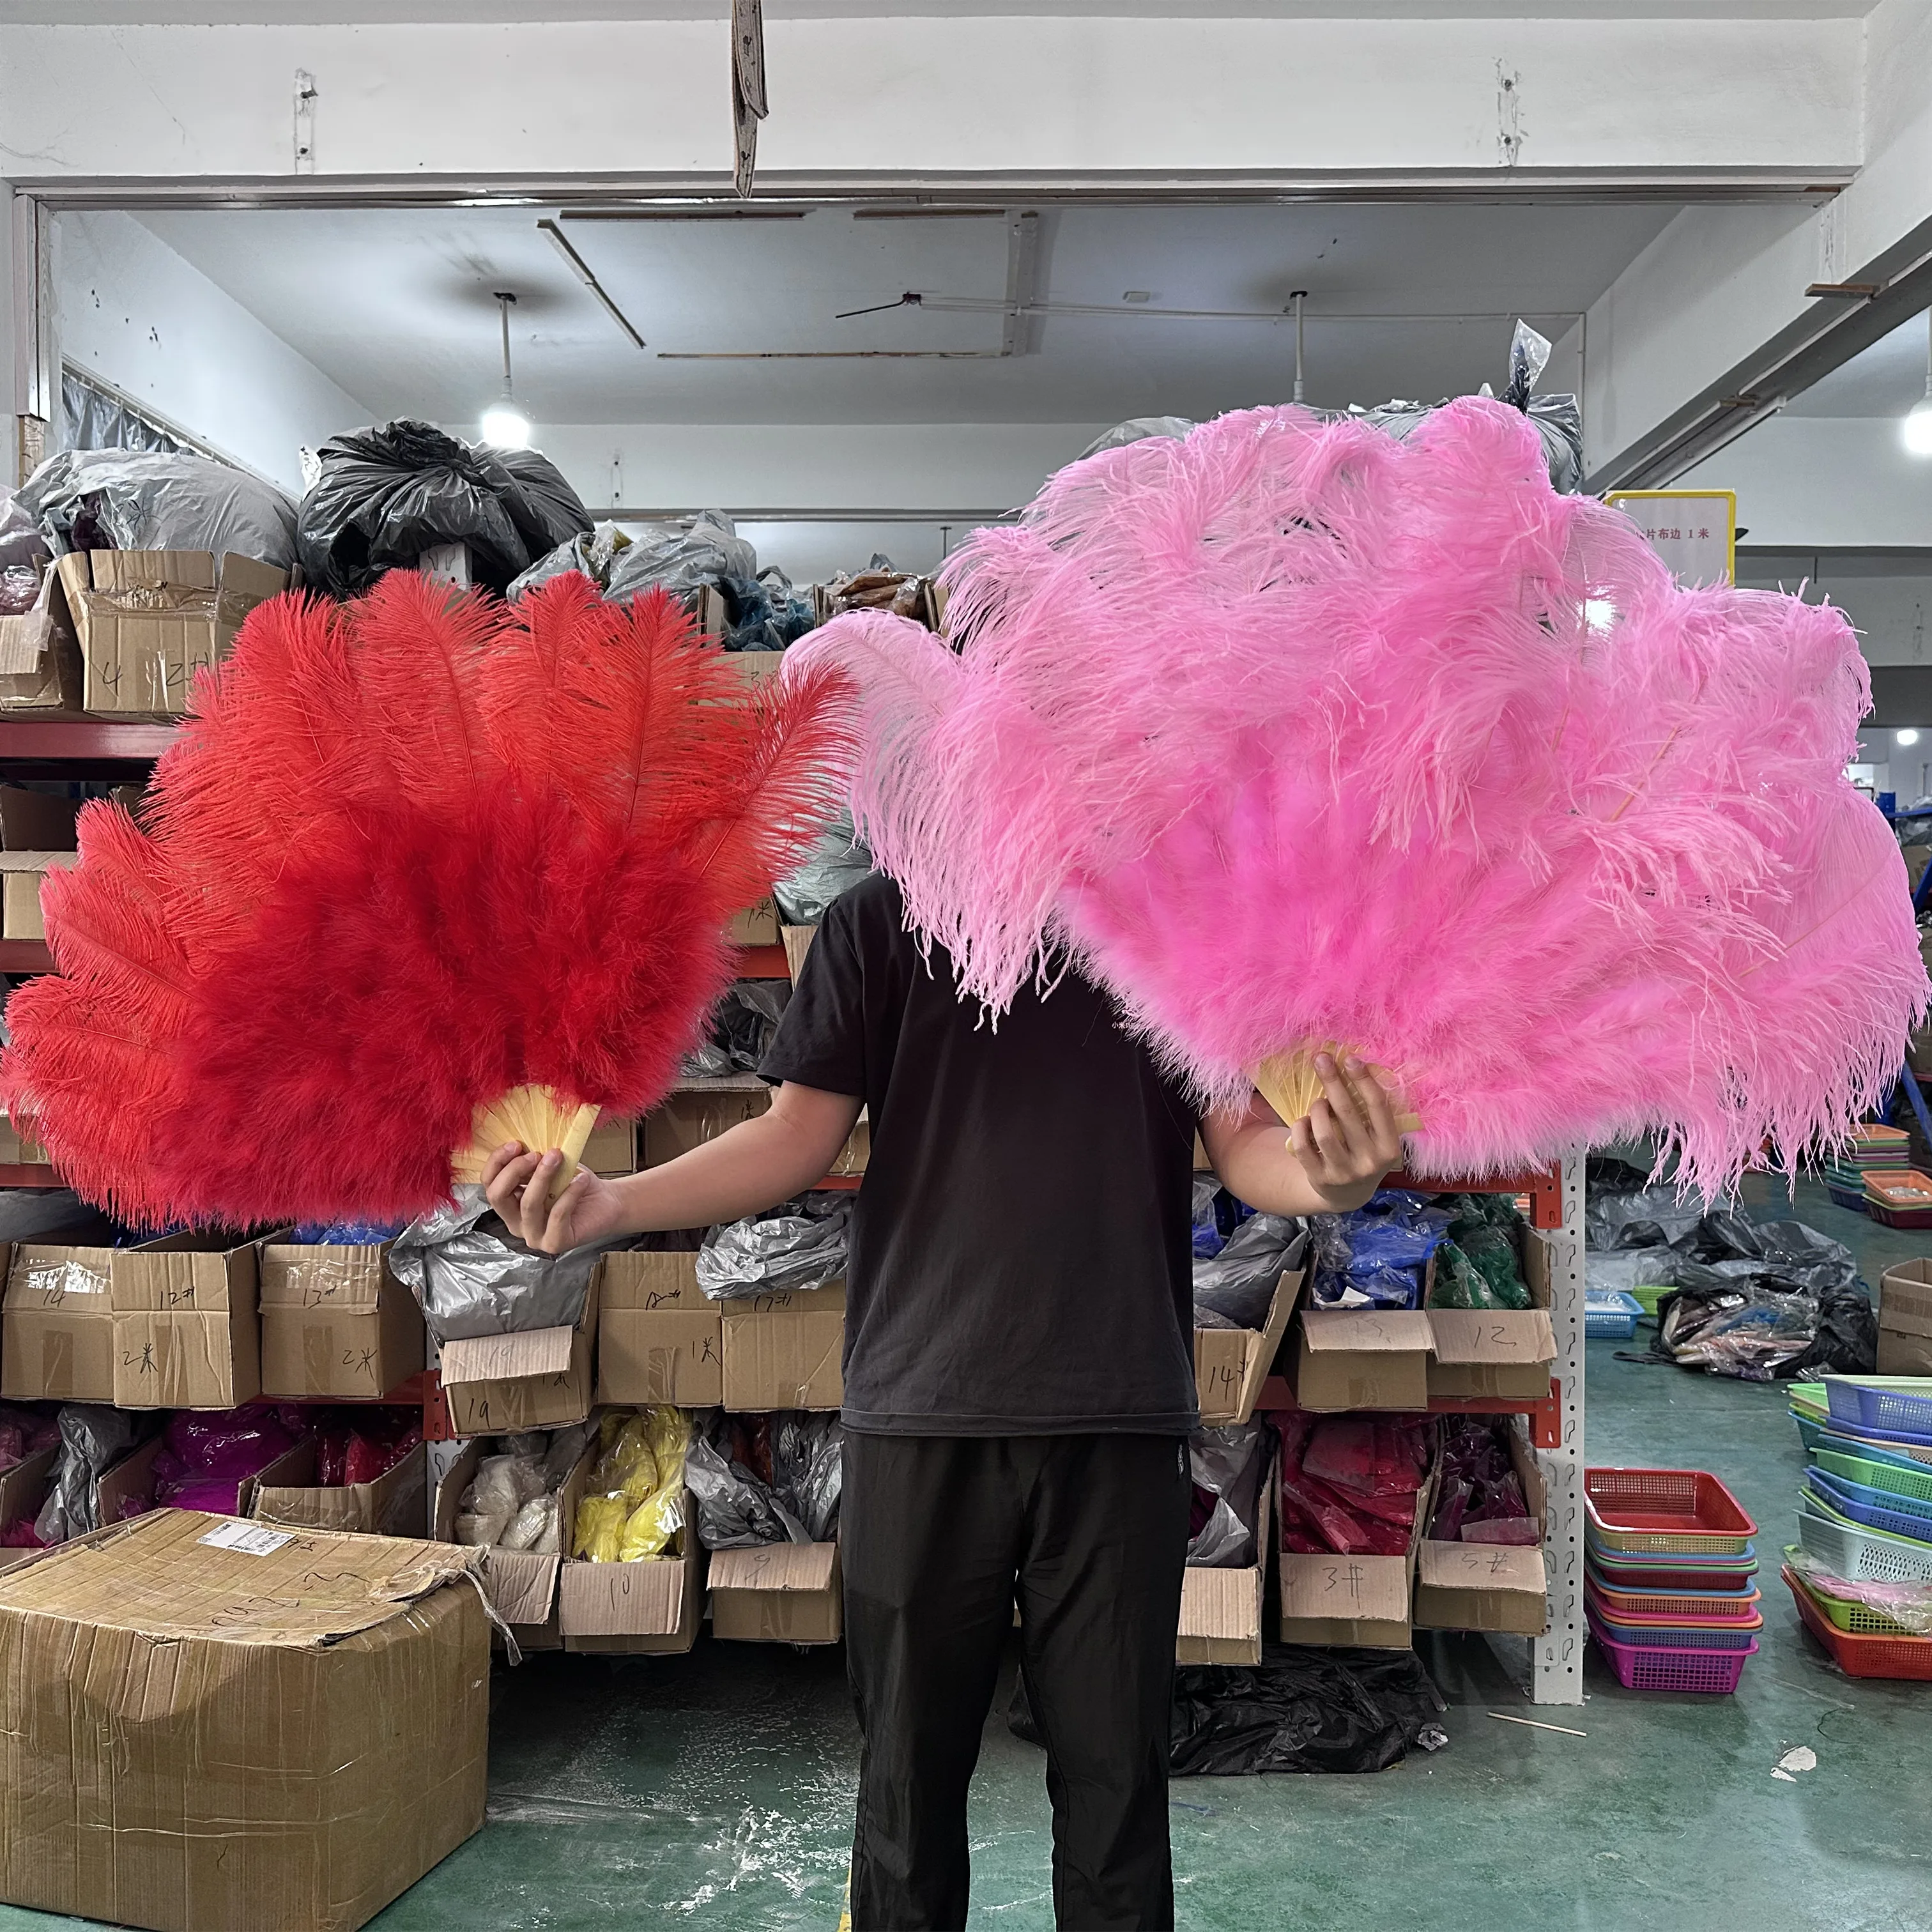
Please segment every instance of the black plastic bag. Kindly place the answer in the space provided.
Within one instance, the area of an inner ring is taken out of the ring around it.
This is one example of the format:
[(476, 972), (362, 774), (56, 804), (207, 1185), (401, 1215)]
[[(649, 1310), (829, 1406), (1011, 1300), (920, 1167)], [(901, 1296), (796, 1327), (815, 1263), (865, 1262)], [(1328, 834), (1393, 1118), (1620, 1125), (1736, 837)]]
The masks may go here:
[[(1400, 1762), (1414, 1745), (1432, 1751), (1448, 1742), (1438, 1722), (1448, 1707), (1414, 1652), (1269, 1645), (1258, 1666), (1181, 1666), (1175, 1672), (1168, 1766), (1172, 1775), (1231, 1775), (1292, 1772), (1353, 1774), (1384, 1770)], [(1016, 1680), (1007, 1723), (1014, 1734), (1037, 1745), (1045, 1744), (1028, 1704), (1023, 1677)]]
[(413, 566), (426, 550), (452, 542), (466, 544), (476, 580), (500, 592), (538, 559), (593, 528), (584, 506), (556, 467), (534, 451), (505, 451), (465, 444), (427, 423), (400, 418), (332, 439), (316, 452), (320, 474), (299, 506), (296, 538), (299, 560), (310, 585), (342, 597), (366, 590), (387, 568)]

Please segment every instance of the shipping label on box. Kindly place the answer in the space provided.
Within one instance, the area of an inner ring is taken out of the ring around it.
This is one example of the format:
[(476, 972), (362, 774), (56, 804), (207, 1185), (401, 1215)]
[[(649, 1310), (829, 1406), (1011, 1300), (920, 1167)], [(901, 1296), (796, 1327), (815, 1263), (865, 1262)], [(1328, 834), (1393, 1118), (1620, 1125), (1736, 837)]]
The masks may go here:
[(446, 1342), (439, 1351), (441, 1379), (453, 1430), (458, 1436), (569, 1426), (586, 1419), (592, 1406), (593, 1360), (598, 1314), (601, 1269), (591, 1277), (579, 1322), (573, 1329), (550, 1329)]
[(1304, 1277), (1301, 1270), (1285, 1272), (1277, 1282), (1264, 1326), (1261, 1330), (1198, 1328), (1193, 1332), (1198, 1402), (1204, 1426), (1245, 1423), (1251, 1420), (1262, 1383), (1268, 1376), (1285, 1334)]
[(782, 1409), (836, 1410), (842, 1406), (845, 1292), (842, 1282), (813, 1290), (783, 1291), (724, 1301), (722, 1305), (724, 1407), (734, 1412), (756, 1412)]
[(386, 1246), (334, 1246), (270, 1244), (262, 1249), (261, 1263), (262, 1370), (264, 1393), (272, 1397), (370, 1399), (398, 1389), (424, 1366), (427, 1342), (420, 1311), (410, 1291), (388, 1270)]
[(1885, 1376), (1932, 1376), (1932, 1260), (1914, 1259), (1886, 1270), (1880, 1280), (1876, 1372)]
[(40, 898), (41, 884), (49, 872), (70, 868), (77, 862), (78, 854), (73, 851), (0, 850), (0, 936), (9, 940), (45, 940), (46, 932)]
[(710, 1575), (714, 1636), (725, 1640), (816, 1644), (837, 1642), (842, 1634), (842, 1580), (836, 1544), (796, 1544), (788, 1543), (713, 1552)]
[(0, 1398), (109, 1402), (114, 1400), (113, 1322), (110, 1288), (112, 1250), (22, 1243), (13, 1246), (0, 1315)]
[(604, 1257), (598, 1353), (598, 1401), (601, 1403), (648, 1405), (668, 1403), (691, 1408), (717, 1406), (723, 1402), (722, 1304), (705, 1298), (697, 1285), (694, 1253), (623, 1252)]

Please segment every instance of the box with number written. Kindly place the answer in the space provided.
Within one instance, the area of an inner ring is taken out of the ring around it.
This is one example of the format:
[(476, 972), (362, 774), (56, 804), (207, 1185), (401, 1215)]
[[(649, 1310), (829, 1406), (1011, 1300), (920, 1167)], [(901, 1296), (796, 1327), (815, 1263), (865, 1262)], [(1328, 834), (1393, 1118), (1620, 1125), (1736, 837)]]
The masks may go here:
[(683, 1497), (682, 1523), (664, 1555), (634, 1562), (595, 1562), (571, 1556), (578, 1507), (602, 1450), (595, 1433), (565, 1484), (560, 1499), (560, 1520), (566, 1556), (558, 1570), (556, 1621), (566, 1650), (596, 1653), (681, 1654), (694, 1648), (700, 1618), (706, 1554), (694, 1534), (695, 1512), (687, 1491)]
[[(1424, 1539), (1418, 1550), (1414, 1606), (1415, 1627), (1539, 1635), (1546, 1628), (1547, 1573), (1541, 1548), (1468, 1541), (1440, 1542)], [(1512, 1423), (1509, 1433), (1510, 1456), (1532, 1520), (1540, 1526), (1545, 1523), (1547, 1491), (1520, 1424)]]
[[(511, 1550), (493, 1546), (476, 1548), (483, 1586), (497, 1616), (523, 1652), (562, 1648), (555, 1603), (560, 1555)], [(470, 1441), (436, 1485), (432, 1522), (432, 1539), (442, 1544), (455, 1544), (460, 1500), (479, 1472), (484, 1456), (493, 1446), (486, 1439)]]
[(415, 1298), (387, 1266), (388, 1245), (300, 1245), (276, 1243), (263, 1246), (260, 1264), (262, 1376), (264, 1394), (284, 1399), (372, 1399), (394, 1390), (424, 1366), (424, 1326)]
[(837, 1642), (842, 1634), (842, 1582), (837, 1544), (782, 1544), (716, 1551), (712, 1555), (710, 1578), (714, 1636), (725, 1640), (814, 1644)]
[(722, 1302), (723, 1406), (733, 1412), (758, 1412), (781, 1409), (837, 1410), (842, 1405), (845, 1298), (842, 1281), (814, 1289), (776, 1291)]
[(606, 1256), (603, 1263), (598, 1336), (597, 1400), (602, 1404), (672, 1404), (694, 1408), (719, 1406), (724, 1397), (722, 1304), (705, 1298), (697, 1283), (694, 1252), (617, 1252)]
[(258, 1253), (255, 1244), (190, 1233), (164, 1238), (136, 1250), (115, 1251), (111, 1268), (113, 1325), (113, 1401), (118, 1407), (226, 1409), (252, 1400), (261, 1394)]
[(567, 1426), (586, 1419), (592, 1406), (594, 1360), (602, 1270), (601, 1262), (588, 1282), (583, 1310), (576, 1325), (448, 1341), (440, 1349), (440, 1370), (452, 1427), (458, 1436), (500, 1433)]
[(328, 1534), (168, 1510), (50, 1550), (0, 1576), (0, 1898), (23, 1907), (173, 1932), (354, 1932), (482, 1826), (487, 1761), (490, 1628), (470, 1572), (475, 1554), (414, 1540)]
[(1426, 1371), (1430, 1396), (1533, 1400), (1546, 1397), (1557, 1350), (1551, 1307), (1550, 1246), (1532, 1229), (1521, 1232), (1520, 1264), (1532, 1305), (1526, 1310), (1428, 1310), (1432, 1354)]
[(1285, 1272), (1277, 1283), (1266, 1320), (1262, 1330), (1197, 1328), (1194, 1333), (1195, 1368), (1202, 1423), (1208, 1426), (1246, 1423), (1252, 1418), (1262, 1384), (1268, 1375), (1290, 1320), (1304, 1277), (1301, 1270)]
[(1310, 1553), (1282, 1550), (1279, 1555), (1280, 1614), (1277, 1633), (1284, 1642), (1406, 1649), (1412, 1642), (1412, 1598), (1418, 1554), (1433, 1504), (1433, 1472), (1418, 1490), (1408, 1552), (1404, 1555)]
[(112, 1250), (100, 1248), (20, 1243), (7, 1252), (5, 1290), (0, 1304), (0, 1398), (110, 1402), (114, 1400), (114, 1341), (110, 1279)]

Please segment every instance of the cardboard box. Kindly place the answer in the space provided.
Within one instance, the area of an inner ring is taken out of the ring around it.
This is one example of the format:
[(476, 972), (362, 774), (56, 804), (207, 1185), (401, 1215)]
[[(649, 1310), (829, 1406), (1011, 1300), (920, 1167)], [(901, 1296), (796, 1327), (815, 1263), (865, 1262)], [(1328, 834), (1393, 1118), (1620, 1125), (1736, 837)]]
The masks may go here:
[(1876, 1372), (1883, 1376), (1932, 1376), (1932, 1259), (1919, 1258), (1896, 1265), (1884, 1271), (1880, 1282)]
[(79, 856), (74, 851), (32, 851), (10, 850), (0, 852), (0, 936), (10, 940), (45, 940), (46, 932), (40, 897), (41, 883), (48, 871), (74, 866)]
[[(22, 1520), (31, 1522), (37, 1518), (44, 1502), (51, 1472), (59, 1453), (57, 1446), (39, 1451), (0, 1475), (0, 1529)], [(26, 1549), (0, 1548), (0, 1573), (28, 1559), (37, 1552)]]
[(1419, 1550), (1432, 1505), (1433, 1478), (1419, 1491), (1408, 1551), (1405, 1556), (1349, 1556), (1280, 1551), (1279, 1636), (1290, 1643), (1402, 1649), (1412, 1642), (1412, 1598)]
[(46, 1552), (0, 1577), (0, 1678), (8, 1700), (0, 1737), (0, 1897), (28, 1908), (178, 1932), (260, 1932), (268, 1926), (354, 1932), (481, 1826), (484, 1818), (489, 1688), (488, 1627), (466, 1552), (408, 1540), (294, 1532), (188, 1512), (166, 1510)]
[(111, 1300), (110, 1250), (21, 1243), (11, 1246), (4, 1298), (0, 1299), (0, 1398), (111, 1402), (114, 1400), (114, 1320)]
[(754, 905), (734, 915), (727, 931), (731, 944), (741, 946), (777, 946), (782, 940), (778, 910), (775, 899), (768, 895)]
[(1419, 1412), (1428, 1407), (1428, 1371), (1433, 1340), (1430, 1315), (1423, 1311), (1304, 1308), (1300, 1315), (1294, 1390), (1298, 1402), (1304, 1409), (1331, 1413), (1367, 1408)]
[(1442, 1309), (1428, 1310), (1432, 1354), (1427, 1369), (1427, 1391), (1431, 1397), (1538, 1400), (1546, 1398), (1558, 1349), (1550, 1314), (1549, 1245), (1532, 1229), (1521, 1234), (1522, 1273), (1533, 1305), (1529, 1310), (1462, 1311)]
[[(632, 1562), (592, 1562), (566, 1556), (557, 1574), (557, 1624), (566, 1651), (622, 1654), (682, 1654), (694, 1646), (700, 1617), (705, 1553), (695, 1538), (694, 1511), (688, 1493), (684, 1496), (683, 1524), (674, 1542), (671, 1555)], [(560, 1518), (564, 1549), (569, 1550), (578, 1509), (600, 1447), (594, 1435), (560, 1492)]]
[(1263, 1607), (1270, 1553), (1274, 1544), (1273, 1497), (1279, 1472), (1272, 1457), (1263, 1472), (1258, 1497), (1256, 1562), (1247, 1568), (1188, 1568), (1184, 1570), (1176, 1652), (1178, 1663), (1218, 1665), (1256, 1665), (1263, 1660)]
[(638, 1172), (638, 1123), (633, 1118), (619, 1119), (601, 1117), (587, 1140), (581, 1158), (581, 1163), (600, 1176), (614, 1178)]
[(718, 1640), (813, 1645), (837, 1642), (842, 1634), (842, 1580), (836, 1543), (797, 1544), (788, 1543), (713, 1552), (710, 1576), (713, 1634)]
[(79, 712), (82, 703), (83, 682), (81, 657), (64, 594), (51, 564), (44, 571), (34, 609), (23, 614), (0, 616), (0, 712)]
[(75, 800), (14, 784), (0, 784), (0, 845), (10, 852), (74, 852), (77, 844), (76, 824), (79, 805)]
[[(1415, 1628), (1542, 1634), (1547, 1627), (1547, 1574), (1542, 1548), (1424, 1540), (1418, 1551), (1414, 1606)], [(1546, 1530), (1546, 1489), (1520, 1424), (1512, 1424), (1510, 1432), (1511, 1457), (1532, 1517)]]
[(722, 1304), (704, 1297), (697, 1284), (694, 1253), (619, 1252), (604, 1257), (598, 1334), (597, 1399), (599, 1404), (675, 1404), (688, 1408), (716, 1407), (724, 1402)]
[(574, 1328), (554, 1328), (447, 1342), (440, 1349), (440, 1372), (453, 1430), (458, 1436), (560, 1427), (586, 1420), (590, 1412), (602, 1267), (592, 1274), (580, 1319)]
[(229, 1246), (221, 1237), (187, 1233), (113, 1253), (110, 1269), (113, 1318), (113, 1402), (122, 1408), (231, 1408), (261, 1394), (258, 1250), (254, 1242)]
[(33, 1140), (21, 1137), (4, 1113), (0, 1113), (0, 1165), (47, 1165), (49, 1158), (44, 1149)]
[(82, 704), (90, 714), (166, 718), (184, 715), (195, 675), (224, 658), (249, 611), (289, 586), (288, 572), (250, 558), (201, 552), (103, 550), (64, 556), (56, 566), (84, 665)]
[[(494, 1548), (478, 1549), (474, 1553), (481, 1559), (483, 1586), (498, 1617), (506, 1624), (521, 1651), (558, 1650), (562, 1646), (554, 1600), (562, 1558), (556, 1553), (540, 1554)], [(432, 1540), (453, 1545), (460, 1498), (476, 1475), (488, 1445), (481, 1440), (469, 1442), (436, 1485), (432, 1522)]]
[(1285, 1334), (1304, 1280), (1302, 1271), (1285, 1272), (1278, 1282), (1262, 1330), (1197, 1328), (1194, 1332), (1195, 1367), (1202, 1423), (1207, 1426), (1246, 1423), (1252, 1418), (1262, 1384), (1268, 1375)]
[(646, 1169), (666, 1163), (770, 1109), (771, 1090), (761, 1086), (759, 1090), (675, 1093), (645, 1117), (643, 1124), (643, 1166)]
[(748, 688), (778, 674), (785, 658), (783, 652), (760, 651), (736, 651), (724, 652), (724, 662), (737, 673)]
[(424, 1369), (427, 1342), (421, 1312), (411, 1292), (392, 1274), (387, 1264), (388, 1244), (373, 1246), (269, 1244), (260, 1252), (261, 1381), (264, 1393), (273, 1398), (376, 1399), (397, 1388)]
[(752, 1413), (782, 1409), (836, 1410), (842, 1406), (845, 1294), (842, 1281), (813, 1290), (778, 1291), (718, 1304), (722, 1312), (723, 1406), (732, 1412)]
[(430, 1528), (428, 1446), (418, 1444), (394, 1468), (373, 1482), (325, 1487), (316, 1484), (316, 1446), (312, 1439), (299, 1444), (253, 1480), (242, 1500), (244, 1514), (256, 1520), (297, 1527), (400, 1537), (422, 1538)]
[(782, 943), (785, 949), (789, 975), (794, 985), (797, 982), (818, 928), (815, 926), (784, 926), (781, 928)]

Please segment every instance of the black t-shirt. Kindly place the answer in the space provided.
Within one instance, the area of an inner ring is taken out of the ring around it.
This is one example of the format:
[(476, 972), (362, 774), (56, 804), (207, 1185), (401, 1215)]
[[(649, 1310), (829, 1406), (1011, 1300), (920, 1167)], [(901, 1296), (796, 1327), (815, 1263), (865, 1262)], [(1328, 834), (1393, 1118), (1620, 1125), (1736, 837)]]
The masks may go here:
[(766, 1077), (862, 1098), (870, 1113), (872, 1154), (854, 1214), (847, 1282), (844, 1424), (860, 1432), (947, 1436), (1106, 1432), (1187, 1433), (1198, 1420), (1192, 1358), (1191, 1171), (1196, 1116), (1182, 1090), (1122, 1028), (1108, 996), (1069, 970), (1044, 999), (1029, 986), (995, 1024), (957, 993), (950, 957), (935, 945), (928, 965), (904, 926), (898, 888), (877, 874), (850, 890), (830, 908), (761, 1072)]

